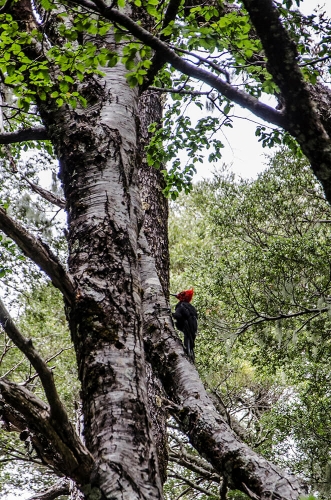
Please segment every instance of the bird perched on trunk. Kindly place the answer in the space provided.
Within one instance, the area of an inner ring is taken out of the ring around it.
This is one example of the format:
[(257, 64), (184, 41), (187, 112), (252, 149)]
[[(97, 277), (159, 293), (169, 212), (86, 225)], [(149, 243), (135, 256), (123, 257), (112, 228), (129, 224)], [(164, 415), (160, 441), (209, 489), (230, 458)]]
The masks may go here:
[(184, 333), (184, 345), (186, 352), (192, 361), (194, 362), (195, 360), (194, 350), (195, 340), (197, 333), (197, 312), (194, 306), (190, 303), (192, 299), (194, 291), (193, 289), (189, 289), (181, 292), (177, 294), (170, 294), (176, 297), (179, 301), (175, 308), (175, 313), (173, 313), (173, 317), (175, 320), (177, 329)]

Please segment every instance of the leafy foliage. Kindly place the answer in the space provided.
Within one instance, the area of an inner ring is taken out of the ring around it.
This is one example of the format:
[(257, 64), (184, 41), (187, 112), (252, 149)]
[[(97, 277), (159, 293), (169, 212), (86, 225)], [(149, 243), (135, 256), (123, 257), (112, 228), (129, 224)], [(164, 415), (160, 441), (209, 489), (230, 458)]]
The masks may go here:
[(331, 399), (329, 390), (330, 358), (329, 338), (330, 328), (330, 237), (331, 212), (320, 188), (304, 161), (296, 159), (288, 152), (283, 151), (270, 160), (270, 167), (255, 181), (238, 181), (225, 171), (217, 175), (213, 181), (200, 183), (188, 198), (173, 205), (171, 218), (172, 286), (175, 291), (187, 286), (195, 286), (195, 301), (200, 317), (197, 350), (199, 370), (217, 400), (227, 407), (229, 416), (238, 416), (243, 427), (245, 439), (267, 457), (309, 480), (312, 486), (324, 494), (327, 468), (329, 461), (329, 419)]
[[(204, 97), (205, 89), (198, 89), (195, 82), (166, 65), (150, 80), (153, 54), (150, 48), (135, 40), (127, 31), (73, 5), (65, 9), (56, 2), (44, 0), (37, 7), (44, 18), (53, 26), (54, 36), (43, 44), (43, 28), (32, 30), (30, 34), (7, 14), (3, 14), (0, 44), (0, 68), (5, 76), (5, 83), (12, 89), (17, 107), (28, 114), (36, 102), (50, 100), (58, 106), (69, 105), (74, 108), (88, 106), (89, 97), (85, 87), (89, 77), (104, 75), (103, 68), (111, 67), (120, 62), (128, 69), (127, 78), (130, 86), (142, 86), (148, 82), (172, 92), (174, 102), (170, 103), (161, 129), (158, 124), (150, 129), (154, 136), (148, 150), (148, 163), (163, 171), (166, 181), (165, 194), (175, 200), (180, 191), (189, 192), (197, 163), (204, 161), (206, 157), (215, 162), (220, 159), (223, 142), (215, 135), (231, 124), (231, 105), (227, 99), (217, 94), (211, 99), (214, 116), (209, 113), (210, 108), (205, 109)], [(230, 3), (218, 2), (189, 6), (184, 2), (179, 8), (175, 19), (165, 22), (170, 0), (160, 3), (155, 0), (137, 0), (117, 3), (118, 7), (132, 9), (133, 17), (142, 14), (142, 25), (147, 24), (153, 34), (168, 42), (177, 53), (251, 95), (258, 98), (266, 94), (279, 98), (279, 91), (268, 71), (261, 43), (256, 35), (245, 10), (236, 8)], [(330, 24), (325, 13), (319, 11), (305, 17), (294, 7), (301, 2), (286, 1), (277, 3), (285, 26), (296, 44), (304, 76), (311, 84), (321, 80), (331, 71), (325, 62), (330, 49)], [(276, 129), (270, 134), (263, 129), (263, 125), (257, 125), (257, 133), (263, 145), (271, 147), (280, 143), (298, 148), (290, 137)], [(192, 123), (189, 117), (188, 106), (190, 102), (202, 110), (203, 117)], [(122, 47), (121, 51), (114, 50), (109, 36), (113, 31), (115, 42)], [(38, 57), (32, 57), (30, 51), (39, 53)], [(186, 157), (177, 153), (181, 150), (186, 151)], [(18, 119), (26, 123), (26, 118), (21, 115)]]

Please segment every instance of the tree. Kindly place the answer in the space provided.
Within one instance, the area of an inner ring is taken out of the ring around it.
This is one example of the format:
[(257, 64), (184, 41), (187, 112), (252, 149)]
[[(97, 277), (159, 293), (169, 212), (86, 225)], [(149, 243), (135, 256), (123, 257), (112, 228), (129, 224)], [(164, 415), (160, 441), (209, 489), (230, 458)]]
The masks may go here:
[[(67, 267), (61, 261), (61, 254), (10, 215), (5, 200), (0, 211), (0, 228), (50, 279), (63, 295), (71, 334), (76, 354), (84, 420), (83, 440), (78, 436), (58, 395), (52, 372), (33, 345), (16, 327), (5, 307), (1, 304), (0, 319), (5, 332), (22, 351), (39, 375), (45, 394), (45, 401), (25, 387), (4, 378), (0, 382), (4, 419), (10, 428), (20, 431), (27, 430), (41, 461), (56, 472), (70, 478), (86, 498), (162, 498), (160, 465), (165, 462), (163, 413), (157, 407), (170, 410), (192, 445), (211, 463), (229, 488), (240, 490), (252, 498), (295, 498), (305, 490), (300, 481), (271, 464), (241, 441), (214, 407), (194, 367), (186, 357), (172, 325), (167, 298), (167, 256), (162, 254), (167, 239), (164, 226), (155, 215), (166, 212), (159, 175), (146, 167), (142, 147), (149, 139), (144, 125), (161, 120), (153, 112), (159, 110), (158, 97), (142, 98), (139, 112), (139, 93), (155, 82), (183, 82), (190, 76), (208, 84), (219, 94), (211, 101), (227, 115), (231, 100), (250, 109), (258, 116), (281, 127), (297, 140), (330, 199), (330, 144), (327, 115), (320, 114), (330, 94), (321, 84), (309, 85), (298, 63), (298, 47), (304, 56), (310, 51), (309, 34), (303, 33), (304, 45), (297, 31), (302, 24), (316, 31), (317, 23), (287, 9), (291, 2), (275, 6), (271, 1), (245, 0), (244, 7), (229, 5), (184, 6), (174, 0), (156, 7), (155, 0), (143, 5), (141, 1), (105, 5), (102, 0), (51, 3), (47, 0), (31, 4), (28, 0), (6, 1), (2, 8), (2, 57), (3, 111), (2, 144), (23, 144), (2, 150), (13, 175), (19, 173), (22, 148), (31, 146), (33, 141), (47, 141), (48, 151), (58, 158), (65, 201), (48, 193), (25, 175), (34, 191), (66, 210), (68, 226), (67, 238)], [(179, 118), (179, 125), (187, 146), (192, 148), (192, 165), (178, 173), (175, 168), (165, 175), (168, 193), (174, 184), (179, 189), (186, 187), (201, 147), (187, 121)], [(148, 161), (158, 167), (166, 157), (176, 156), (173, 148), (162, 154), (158, 141), (162, 134), (152, 125), (155, 135), (147, 155)], [(268, 88), (279, 94), (283, 110), (277, 110), (260, 102), (256, 96)], [(230, 80), (234, 73), (255, 77), (256, 85), (240, 91)], [(310, 59), (307, 64), (317, 64), (328, 50), (328, 23), (321, 17), (320, 23), (324, 38), (317, 55), (317, 63)], [(218, 63), (195, 52), (201, 47), (217, 53)], [(199, 123), (201, 132), (214, 132), (215, 119)], [(232, 59), (228, 61), (220, 53), (224, 48)], [(188, 49), (196, 62), (185, 60)], [(218, 157), (220, 144), (216, 141), (214, 157)], [(142, 208), (139, 185), (144, 187)], [(209, 144), (201, 133), (202, 144)], [(165, 62), (172, 66), (162, 71)], [(297, 39), (297, 49), (290, 37)], [(140, 131), (138, 115), (142, 115)], [(261, 129), (263, 141), (267, 134)]]
[[(171, 216), (170, 243), (172, 258), (172, 279), (173, 283), (194, 283), (197, 296), (200, 320), (198, 352), (200, 374), (230, 421), (235, 415), (240, 419), (245, 441), (275, 463), (305, 477), (313, 489), (323, 495), (329, 496), (329, 390), (330, 356), (328, 339), (330, 328), (330, 260), (329, 256), (330, 226), (330, 207), (304, 158), (299, 160), (287, 151), (281, 151), (269, 161), (269, 167), (255, 180), (236, 180), (227, 171), (216, 174), (211, 181), (202, 182), (195, 187), (192, 193), (174, 204)], [(190, 261), (186, 259), (188, 247), (193, 248)], [(180, 450), (176, 450), (177, 460), (180, 460)]]

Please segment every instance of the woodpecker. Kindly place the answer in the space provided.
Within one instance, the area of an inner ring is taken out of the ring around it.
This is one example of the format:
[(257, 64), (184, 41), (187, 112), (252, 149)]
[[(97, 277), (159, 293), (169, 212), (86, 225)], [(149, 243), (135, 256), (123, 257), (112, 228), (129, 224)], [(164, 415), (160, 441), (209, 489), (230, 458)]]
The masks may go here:
[(190, 289), (181, 292), (177, 294), (170, 294), (176, 297), (179, 301), (176, 306), (173, 315), (177, 329), (184, 333), (184, 344), (185, 350), (188, 355), (193, 362), (195, 361), (194, 348), (195, 342), (195, 338), (197, 334), (197, 312), (194, 306), (190, 303), (192, 299), (194, 293), (194, 289)]

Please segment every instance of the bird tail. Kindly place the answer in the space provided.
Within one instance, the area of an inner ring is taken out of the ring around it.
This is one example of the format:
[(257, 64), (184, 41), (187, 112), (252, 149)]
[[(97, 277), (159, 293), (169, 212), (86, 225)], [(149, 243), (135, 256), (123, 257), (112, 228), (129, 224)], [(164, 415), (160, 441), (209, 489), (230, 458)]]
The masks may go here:
[(195, 363), (194, 343), (193, 339), (190, 338), (190, 336), (184, 333), (184, 344), (186, 352), (190, 359)]

